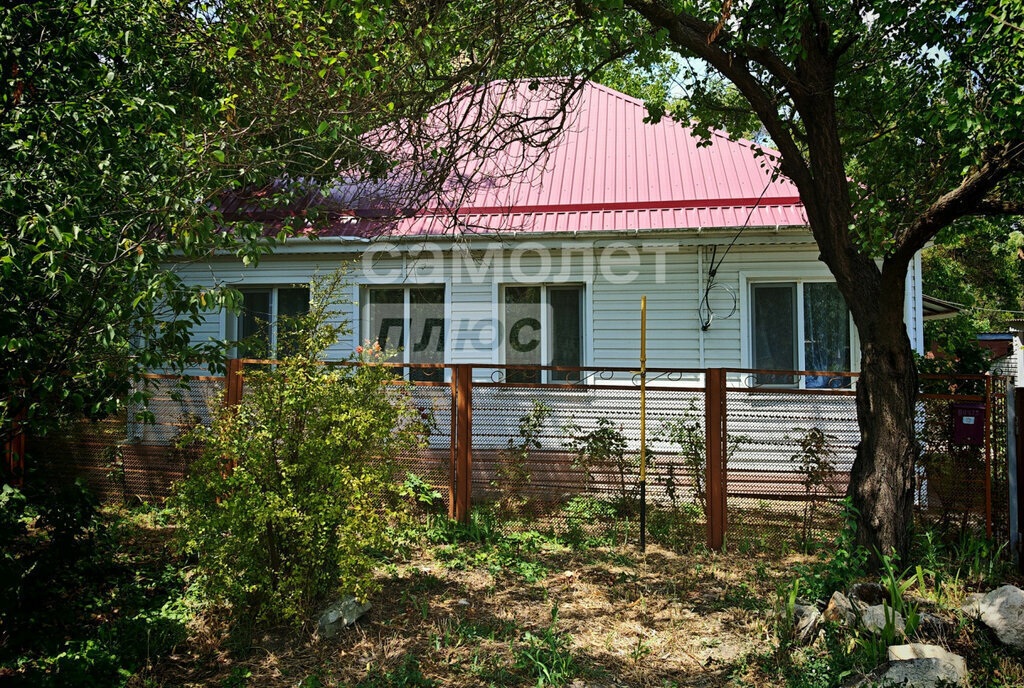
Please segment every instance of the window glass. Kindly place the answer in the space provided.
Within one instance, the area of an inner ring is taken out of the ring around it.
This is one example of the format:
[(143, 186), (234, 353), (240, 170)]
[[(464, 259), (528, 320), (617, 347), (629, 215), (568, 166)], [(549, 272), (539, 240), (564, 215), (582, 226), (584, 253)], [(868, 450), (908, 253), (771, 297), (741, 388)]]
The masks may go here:
[(283, 316), (291, 318), (299, 317), (307, 314), (309, 310), (310, 291), (308, 287), (296, 287), (294, 288), (282, 288), (277, 290), (279, 302), (277, 312), (279, 318)]
[[(410, 349), (407, 362), (438, 364), (444, 363), (445, 343), (444, 301), (444, 287), (417, 287), (409, 289), (410, 311)], [(410, 379), (416, 381), (444, 381), (444, 369), (421, 369), (411, 368)]]
[[(542, 364), (541, 288), (537, 286), (507, 286), (504, 291), (505, 361), (507, 365), (520, 365), (537, 366)], [(508, 370), (505, 378), (511, 382), (540, 382), (540, 371)]]
[(252, 289), (241, 290), (242, 298), (242, 311), (238, 320), (239, 357), (247, 358), (264, 358), (270, 355), (271, 290), (267, 289), (256, 290)]
[(299, 343), (298, 339), (300, 336), (297, 319), (309, 312), (309, 287), (297, 287), (276, 289), (278, 302), (277, 307), (277, 358), (283, 358), (294, 354)]
[[(390, 288), (378, 289), (369, 289), (369, 334), (371, 341), (378, 343), (385, 350), (399, 350), (405, 348), (404, 305), (404, 289), (398, 288)], [(403, 360), (400, 352), (390, 360), (397, 361)]]
[[(804, 365), (806, 370), (821, 371), (848, 371), (851, 365), (850, 356), (850, 317), (845, 302), (835, 282), (804, 283)], [(806, 387), (845, 386), (849, 385), (849, 378), (834, 379), (827, 376), (806, 376), (805, 383)]]
[[(752, 363), (754, 368), (768, 370), (795, 370), (798, 366), (797, 356), (796, 283), (758, 284), (752, 286), (753, 316), (753, 350)], [(759, 374), (754, 378), (758, 384), (793, 384), (793, 379), (788, 376)]]
[[(578, 287), (558, 287), (548, 289), (550, 305), (551, 359), (551, 366), (579, 367), (582, 362), (581, 349), (582, 289)], [(576, 381), (580, 379), (579, 371), (552, 371), (551, 377), (552, 381)]]

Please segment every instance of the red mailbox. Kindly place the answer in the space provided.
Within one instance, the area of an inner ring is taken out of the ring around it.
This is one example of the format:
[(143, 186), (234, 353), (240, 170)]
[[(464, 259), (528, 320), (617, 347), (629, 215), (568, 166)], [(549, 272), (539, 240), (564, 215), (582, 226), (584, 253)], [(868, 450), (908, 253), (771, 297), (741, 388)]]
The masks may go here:
[(953, 432), (953, 442), (957, 444), (976, 445), (983, 445), (985, 440), (985, 404), (967, 404), (961, 403), (952, 405), (954, 425)]

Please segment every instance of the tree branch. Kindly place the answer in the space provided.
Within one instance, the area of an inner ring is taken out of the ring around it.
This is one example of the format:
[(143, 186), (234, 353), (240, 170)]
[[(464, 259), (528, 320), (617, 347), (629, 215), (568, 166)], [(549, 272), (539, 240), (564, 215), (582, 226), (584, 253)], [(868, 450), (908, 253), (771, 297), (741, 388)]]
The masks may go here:
[(1018, 201), (1012, 201), (994, 198), (986, 198), (979, 202), (971, 214), (985, 216), (1018, 215), (1024, 215), (1024, 202)]
[[(716, 26), (712, 23), (703, 21), (687, 13), (677, 13), (655, 0), (628, 0), (627, 4), (654, 26), (665, 29), (675, 44), (707, 62), (726, 78), (733, 83), (748, 101), (782, 154), (781, 159), (782, 171), (800, 186), (810, 183), (809, 167), (790, 131), (781, 118), (778, 106), (767, 89), (753, 74), (747, 64), (748, 57), (762, 65), (787, 88), (799, 88), (798, 80), (792, 70), (768, 50), (742, 44), (726, 31), (722, 32), (715, 43), (709, 44), (707, 38)], [(719, 46), (728, 46), (732, 53)]]
[(936, 200), (897, 236), (896, 248), (890, 259), (886, 260), (886, 267), (891, 262), (897, 267), (901, 264), (907, 264), (913, 257), (940, 229), (965, 216), (981, 214), (1017, 214), (988, 212), (999, 207), (999, 203), (988, 196), (1000, 182), (1013, 172), (1021, 169), (1021, 161), (1024, 157), (1024, 141), (1009, 142), (988, 155), (982, 165), (972, 173), (964, 178), (958, 187), (942, 195)]

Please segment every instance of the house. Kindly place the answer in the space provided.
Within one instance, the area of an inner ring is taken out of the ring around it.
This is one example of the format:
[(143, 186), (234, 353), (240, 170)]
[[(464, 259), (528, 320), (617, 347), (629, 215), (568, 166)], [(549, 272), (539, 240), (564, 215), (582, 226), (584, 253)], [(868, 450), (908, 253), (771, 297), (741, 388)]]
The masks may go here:
[[(857, 370), (859, 357), (857, 332), (826, 266), (820, 261), (795, 187), (784, 178), (772, 179), (773, 155), (753, 143), (716, 134), (706, 147), (676, 122), (645, 123), (646, 109), (640, 101), (591, 82), (581, 92), (573, 120), (546, 158), (517, 182), (500, 187), (480, 186), (453, 212), (425, 211), (400, 220), (385, 236), (370, 241), (363, 221), (340, 212), (317, 240), (294, 238), (252, 268), (227, 255), (173, 267), (189, 284), (231, 284), (243, 291), (245, 313), (212, 315), (196, 332), (197, 338), (234, 339), (258, 334), (274, 352), (276, 316), (304, 310), (310, 278), (348, 263), (352, 303), (345, 313), (354, 332), (330, 352), (344, 358), (363, 342), (376, 341), (399, 350), (401, 362), (636, 368), (639, 355), (640, 298), (648, 296), (647, 365), (699, 369), (714, 367), (792, 370)], [(907, 283), (906, 322), (913, 346), (923, 351), (920, 259), (916, 259)], [(757, 380), (809, 388), (828, 384), (826, 376), (762, 377)], [(578, 371), (517, 372), (537, 382), (577, 379)], [(438, 376), (439, 372), (413, 370), (412, 378)], [(525, 85), (514, 84), (520, 97), (529, 98)], [(495, 373), (482, 368), (477, 373), (486, 379)]]
[[(647, 296), (647, 366), (684, 370), (658, 373), (646, 400), (652, 450), (666, 455), (680, 450), (665, 438), (672, 419), (691, 417), (704, 424), (702, 382), (706, 368), (732, 368), (729, 386), (779, 389), (759, 395), (731, 395), (729, 420), (732, 493), (752, 499), (780, 490), (786, 499), (803, 493), (797, 468), (801, 437), (819, 427), (834, 446), (838, 474), (847, 475), (860, 437), (850, 389), (821, 389), (815, 396), (789, 392), (852, 386), (853, 377), (821, 375), (822, 371), (857, 371), (860, 355), (856, 328), (812, 237), (795, 186), (775, 173), (773, 151), (717, 133), (706, 146), (677, 122), (646, 123), (647, 110), (641, 101), (591, 82), (582, 89), (572, 119), (547, 157), (507, 185), (477, 185), (455, 210), (424, 211), (398, 220), (384, 237), (372, 237), (372, 221), (340, 208), (318, 239), (292, 238), (253, 268), (228, 255), (174, 267), (188, 284), (231, 284), (243, 292), (245, 312), (211, 316), (196, 332), (197, 337), (234, 340), (259, 335), (272, 355), (277, 346), (276, 318), (304, 310), (311, 278), (347, 263), (351, 303), (343, 313), (353, 332), (328, 353), (343, 359), (365, 342), (379, 342), (406, 363), (474, 364), (473, 424), (472, 449), (485, 486), (495, 473), (493, 458), (515, 438), (517, 420), (540, 398), (553, 410), (542, 440), (544, 448), (562, 452), (564, 428), (575, 422), (589, 429), (602, 419), (612, 422), (635, 448), (640, 438), (634, 373), (639, 363), (641, 296)], [(921, 264), (916, 258), (906, 285), (906, 324), (913, 347), (923, 352)], [(434, 400), (442, 434), (430, 438), (437, 457), (445, 457), (450, 438), (443, 435), (450, 399), (442, 388)], [(407, 368), (406, 375), (414, 381), (448, 381), (451, 370)], [(533, 474), (551, 487), (562, 484), (548, 461), (540, 461)], [(516, 83), (512, 102), (530, 100), (528, 86)], [(773, 375), (771, 371), (815, 371), (820, 374)], [(549, 366), (556, 369), (506, 369), (501, 366)], [(430, 473), (443, 485), (443, 468)]]
[[(977, 346), (986, 352), (990, 361), (990, 371), (993, 375), (1008, 378), (1017, 387), (1024, 386), (1024, 377), (1020, 374), (1024, 369), (1024, 320), (1016, 319), (1009, 322), (1007, 331), (982, 333), (976, 336)], [(943, 320), (957, 316), (965, 307), (960, 304), (942, 300), (925, 293), (922, 300), (923, 308), (923, 321)], [(938, 350), (937, 342), (931, 342), (930, 351), (925, 355), (932, 357), (945, 355)]]
[[(857, 371), (860, 357), (856, 329), (826, 266), (821, 262), (795, 187), (775, 174), (772, 151), (718, 134), (707, 147), (676, 122), (646, 123), (643, 103), (598, 84), (584, 85), (570, 122), (549, 154), (506, 184), (480, 183), (452, 210), (441, 204), (395, 220), (379, 238), (373, 215), (346, 211), (344, 192), (327, 196), (336, 205), (318, 239), (292, 237), (254, 268), (229, 255), (167, 265), (191, 285), (235, 285), (244, 296), (242, 313), (211, 313), (194, 332), (199, 339), (263, 341), (265, 355), (279, 354), (278, 318), (307, 309), (311, 279), (347, 265), (350, 303), (341, 312), (353, 331), (329, 351), (330, 358), (345, 359), (366, 342), (377, 341), (408, 364), (473, 364), (471, 432), (473, 490), (492, 490), (534, 400), (552, 409), (530, 449), (528, 479), (532, 494), (551, 505), (596, 492), (572, 462), (571, 427), (583, 433), (604, 427), (621, 437), (620, 452), (638, 453), (641, 426), (636, 371), (639, 364), (641, 297), (647, 296), (647, 447), (659, 457), (647, 477), (653, 500), (700, 502), (709, 391), (707, 369), (731, 368), (720, 408), (729, 468), (725, 481), (731, 507), (745, 504), (752, 524), (792, 524), (802, 511), (805, 526), (817, 500), (842, 496), (859, 439), (852, 377), (828, 372)], [(225, 386), (225, 378), (211, 375), (184, 392), (173, 377), (151, 407), (158, 423), (114, 427), (123, 462), (123, 494), (166, 494), (172, 481), (187, 470), (188, 458), (167, 448), (196, 418), (209, 419), (207, 401)], [(442, 491), (452, 478), (456, 449), (453, 391), (439, 382), (450, 380), (450, 368), (405, 368), (408, 378), (432, 383), (415, 387), (416, 403), (434, 410), (435, 428), (423, 453), (402, 460)], [(918, 256), (907, 279), (905, 319), (911, 343), (922, 353), (924, 305)], [(832, 473), (811, 484), (807, 479), (807, 448), (825, 442), (830, 451), (819, 452)], [(71, 472), (60, 460), (102, 444), (90, 440), (49, 452), (53, 475)], [(78, 462), (96, 476), (108, 476), (107, 460), (92, 453)], [(607, 470), (599, 487), (613, 492), (636, 480)], [(512, 102), (528, 102), (532, 92), (526, 84), (512, 83)], [(948, 415), (946, 407), (921, 410), (922, 426), (931, 412)]]
[(991, 372), (995, 375), (1003, 376), (1014, 380), (1016, 386), (1021, 386), (1022, 382), (1020, 372), (1024, 370), (1024, 345), (1022, 345), (1022, 334), (1019, 328), (1020, 321), (1015, 321), (1008, 332), (984, 333), (977, 335), (978, 345), (989, 353), (991, 361)]
[[(589, 428), (602, 419), (610, 420), (637, 447), (639, 427), (634, 373), (639, 361), (641, 296), (647, 296), (647, 366), (684, 370), (657, 374), (647, 398), (653, 452), (677, 452), (663, 436), (671, 419), (704, 412), (702, 382), (706, 368), (732, 368), (730, 386), (778, 388), (777, 392), (731, 400), (729, 431), (740, 447), (729, 459), (733, 476), (753, 475), (733, 493), (758, 495), (787, 483), (787, 494), (802, 492), (794, 464), (803, 434), (820, 426), (835, 445), (838, 472), (848, 472), (859, 437), (853, 396), (849, 389), (820, 390), (824, 395), (791, 394), (795, 388), (851, 387), (852, 377), (821, 375), (822, 371), (857, 371), (860, 357), (856, 328), (812, 237), (795, 186), (775, 174), (772, 151), (718, 133), (707, 146), (676, 122), (647, 123), (644, 103), (593, 82), (583, 87), (571, 121), (547, 157), (508, 185), (478, 185), (454, 211), (420, 212), (398, 220), (384, 237), (373, 237), (366, 218), (340, 209), (317, 239), (292, 238), (253, 268), (228, 255), (172, 266), (188, 284), (231, 284), (242, 291), (245, 308), (241, 314), (222, 312), (205, 320), (196, 337), (233, 340), (261, 336), (272, 356), (277, 347), (276, 318), (304, 311), (312, 277), (348, 265), (351, 303), (343, 313), (353, 332), (328, 353), (342, 359), (366, 342), (379, 342), (405, 363), (474, 364), (473, 422), (473, 445), (478, 467), (489, 465), (484, 456), (507, 447), (518, 420), (541, 397), (553, 410), (543, 443), (557, 451), (566, 425), (576, 422)], [(923, 351), (922, 300), (919, 257), (907, 279), (906, 321), (911, 342)], [(450, 370), (407, 368), (406, 375), (415, 381), (447, 381)], [(444, 456), (450, 437), (432, 435), (431, 446)], [(435, 410), (444, 417), (451, 398), (437, 391)], [(526, 84), (513, 84), (517, 98), (529, 99)], [(819, 374), (773, 375), (771, 371), (815, 371)], [(548, 366), (555, 369), (506, 369), (502, 366)]]

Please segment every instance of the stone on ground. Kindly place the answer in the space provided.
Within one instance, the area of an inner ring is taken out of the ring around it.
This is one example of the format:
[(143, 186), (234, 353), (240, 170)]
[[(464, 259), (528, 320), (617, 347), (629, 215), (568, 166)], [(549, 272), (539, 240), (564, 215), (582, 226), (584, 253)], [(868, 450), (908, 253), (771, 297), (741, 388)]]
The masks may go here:
[(350, 626), (369, 611), (371, 607), (369, 602), (359, 602), (354, 596), (342, 599), (332, 604), (320, 615), (318, 627), (319, 632), (322, 637), (331, 637), (346, 627)]
[(1012, 585), (1005, 585), (979, 598), (975, 597), (969, 598), (962, 608), (965, 614), (978, 619), (992, 630), (1002, 643), (1020, 650), (1024, 649), (1024, 591)]
[(821, 614), (816, 607), (809, 605), (798, 605), (794, 606), (793, 632), (795, 641), (800, 645), (809, 645), (817, 638), (820, 628)]
[(886, 614), (893, 623), (895, 630), (899, 633), (905, 632), (905, 622), (901, 614), (884, 604), (878, 604), (867, 608), (861, 615), (861, 623), (864, 629), (874, 633), (881, 633), (886, 625)]
[(853, 604), (847, 596), (840, 592), (834, 592), (822, 614), (823, 619), (828, 622), (838, 623), (844, 626), (854, 626), (857, 614)]
[(905, 686), (909, 688), (938, 688), (942, 686), (957, 686), (965, 688), (969, 685), (969, 675), (965, 661), (961, 656), (949, 652), (940, 646), (913, 643), (888, 647), (888, 667), (878, 680), (878, 686)]
[(951, 653), (941, 646), (918, 643), (910, 643), (902, 645), (894, 645), (889, 647), (887, 653), (887, 658), (889, 662), (898, 661), (908, 661), (920, 659), (949, 659), (954, 658), (962, 660), (959, 656)]

